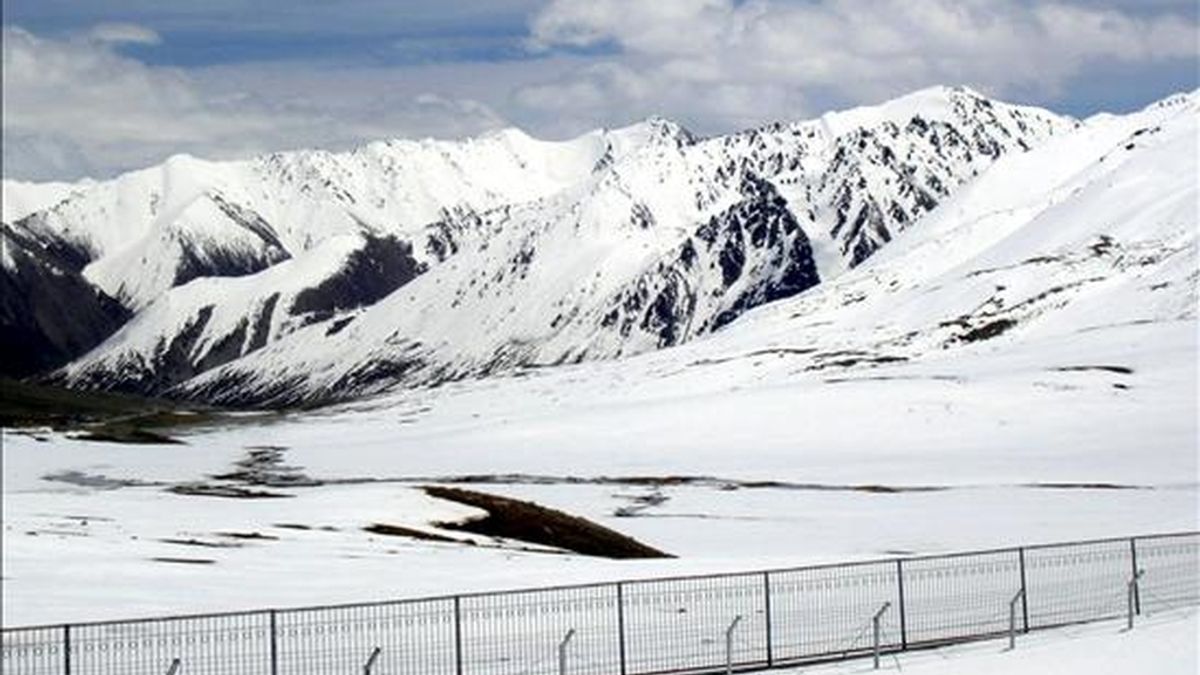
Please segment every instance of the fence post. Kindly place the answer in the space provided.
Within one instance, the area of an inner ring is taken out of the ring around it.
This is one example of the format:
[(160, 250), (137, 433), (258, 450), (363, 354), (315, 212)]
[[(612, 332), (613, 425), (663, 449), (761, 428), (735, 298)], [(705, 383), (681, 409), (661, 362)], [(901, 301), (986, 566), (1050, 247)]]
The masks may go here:
[(68, 624), (63, 626), (63, 635), (64, 671), (65, 675), (71, 675), (72, 670), (71, 657), (71, 626)]
[(461, 612), (461, 597), (456, 595), (453, 599), (454, 627), (455, 663), (455, 671), (457, 675), (462, 675), (464, 671), (463, 654), (462, 629)]
[(1009, 650), (1015, 649), (1016, 619), (1016, 604), (1019, 599), (1024, 606), (1024, 589), (1022, 588), (1012, 599), (1009, 604)]
[(370, 675), (374, 665), (381, 653), (381, 647), (375, 646), (363, 668), (363, 675)]
[(1127, 596), (1127, 629), (1131, 631), (1134, 625), (1135, 604), (1135, 600), (1137, 593), (1138, 583), (1144, 571), (1137, 570), (1128, 583)]
[(903, 579), (902, 562), (901, 558), (896, 560), (897, 574), (899, 619), (900, 623), (901, 645), (901, 650), (907, 650), (907, 634), (905, 597)]
[(770, 572), (763, 572), (764, 592), (765, 628), (766, 652), (766, 662), (768, 668), (773, 667), (774, 663), (773, 654), (773, 631)]
[(618, 639), (620, 675), (626, 675), (627, 671), (626, 656), (626, 646), (625, 623), (623, 582), (616, 582), (617, 599)]
[(277, 632), (277, 612), (274, 608), (269, 611), (269, 643), (270, 675), (277, 675), (278, 671), (278, 655)]
[(1021, 586), (1023, 626), (1023, 632), (1027, 634), (1029, 631), (1029, 620), (1026, 573), (1025, 550), (1023, 546), (1018, 549), (1019, 557), (1020, 580)]
[(737, 615), (725, 631), (726, 663), (726, 675), (731, 675), (733, 672), (733, 637), (735, 630), (742, 619), (742, 615)]
[[(1140, 576), (1137, 558), (1136, 538), (1131, 536), (1130, 541), (1131, 564), (1132, 572), (1135, 579)], [(1140, 615), (1140, 590), (1135, 582), (1133, 588), (1133, 607), (1136, 614)]]
[(885, 602), (881, 608), (876, 612), (872, 619), (873, 629), (873, 666), (876, 671), (880, 666), (880, 644), (881, 630), (880, 621), (882, 616), (890, 606), (891, 602)]
[(558, 675), (566, 675), (567, 671), (567, 648), (576, 631), (574, 628), (570, 628), (558, 646), (559, 666)]

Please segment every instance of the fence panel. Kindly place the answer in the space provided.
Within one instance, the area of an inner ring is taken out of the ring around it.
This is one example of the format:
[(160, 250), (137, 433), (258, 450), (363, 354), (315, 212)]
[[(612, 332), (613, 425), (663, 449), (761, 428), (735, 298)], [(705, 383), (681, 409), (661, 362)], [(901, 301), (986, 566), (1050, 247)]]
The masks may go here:
[(1031, 629), (1123, 616), (1126, 611), (1127, 586), (1132, 574), (1132, 559), (1129, 539), (1030, 547), (1026, 549), (1027, 598), (1029, 605), (1029, 625)]
[(371, 672), (376, 675), (454, 675), (454, 611), (452, 598), (325, 608), (314, 608), (279, 612), (277, 618), (278, 675), (329, 675), (360, 672), (375, 648), (380, 650)]
[(5, 629), (0, 636), (0, 673), (7, 675), (59, 675), (65, 672), (65, 659), (64, 655), (65, 635), (63, 627), (38, 627), (31, 628)]
[(190, 675), (243, 675), (264, 674), (269, 672), (270, 638), (269, 613), (253, 613), (199, 616), (72, 626), (71, 643), (72, 675), (148, 675), (167, 672), (175, 659), (180, 661), (181, 671)]
[(1008, 631), (1009, 625), (1009, 603), (1021, 589), (1020, 558), (1017, 550), (913, 559), (903, 562), (907, 617), (908, 644), (930, 643), (986, 636)]
[(1200, 533), (1186, 535), (1136, 538), (1137, 564), (1144, 574), (1139, 583), (1139, 596), (1141, 612), (1146, 613), (1200, 604)]
[(616, 584), (610, 584), (466, 596), (461, 599), (464, 675), (481, 675), (556, 674), (558, 670), (559, 647), (570, 630), (575, 631), (565, 650), (571, 674), (609, 674), (619, 672), (619, 640)]
[(742, 617), (733, 633), (732, 654), (734, 664), (746, 666), (765, 664), (767, 649), (766, 643), (765, 588), (762, 573), (627, 582), (624, 586), (624, 602), (627, 654), (627, 672), (632, 675), (647, 673), (709, 671), (723, 667), (726, 662), (726, 632), (737, 616)]
[(1017, 549), (833, 565), (766, 572), (634, 581), (365, 604), (85, 624), (3, 629), (0, 672), (15, 675), (153, 675), (167, 673), (177, 659), (180, 675), (328, 675), (360, 672), (374, 653), (371, 675), (555, 675), (562, 657), (572, 675), (638, 675), (724, 671), (727, 629), (740, 616), (730, 644), (733, 666), (744, 669), (864, 655), (873, 650), (873, 617), (879, 612), (882, 650), (988, 637), (1008, 631), (1010, 603), (1025, 583), (1025, 606), (1015, 605), (1018, 628), (1034, 629), (1124, 616), (1135, 566), (1142, 571), (1136, 602), (1144, 613), (1200, 605), (1200, 533), (1193, 533), (1035, 546)]
[(881, 617), (881, 646), (893, 650), (901, 645), (898, 579), (894, 560), (774, 572), (770, 573), (773, 654), (777, 662), (795, 661), (810, 658), (850, 656), (871, 650), (873, 641), (872, 618), (886, 602), (891, 604)]

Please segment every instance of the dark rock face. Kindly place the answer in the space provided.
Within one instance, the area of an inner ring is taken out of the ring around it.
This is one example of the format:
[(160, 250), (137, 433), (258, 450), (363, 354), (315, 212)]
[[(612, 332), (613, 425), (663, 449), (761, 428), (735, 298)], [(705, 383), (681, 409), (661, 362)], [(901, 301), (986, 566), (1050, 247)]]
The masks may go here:
[(220, 371), (220, 375), (202, 384), (189, 389), (185, 392), (172, 391), (164, 392), (165, 396), (194, 400), (203, 400), (219, 406), (238, 407), (244, 406), (287, 407), (306, 402), (315, 403), (314, 397), (305, 398), (299, 394), (304, 383), (304, 378), (298, 377), (280, 378), (266, 384), (255, 380), (249, 373)]
[(278, 292), (268, 297), (263, 305), (253, 329), (247, 352), (255, 351), (265, 346), (269, 336), (271, 321), (273, 315), (280, 296)]
[[(305, 325), (328, 320), (340, 312), (372, 304), (417, 276), (425, 270), (412, 256), (411, 244), (393, 237), (366, 236), (362, 246), (349, 255), (342, 268), (315, 286), (301, 291), (286, 308), (280, 305), (281, 293), (274, 293), (248, 306), (245, 314), (232, 328), (219, 332), (210, 325), (216, 306), (201, 306), (177, 332), (159, 341), (150, 360), (122, 361), (117, 368), (106, 363), (77, 374), (72, 384), (82, 388), (164, 396), (177, 384), (263, 348), (269, 343), (270, 329), (279, 310), (300, 318)], [(224, 387), (212, 385), (206, 393), (215, 399), (227, 403), (250, 401), (250, 396), (239, 398)], [(352, 317), (335, 318), (324, 334), (332, 336), (347, 326)], [(281, 390), (268, 393), (273, 396), (281, 396)]]
[(247, 251), (214, 247), (211, 242), (203, 244), (191, 241), (188, 237), (176, 235), (180, 258), (173, 282), (174, 287), (198, 278), (243, 276), (256, 273), (292, 257), (272, 228), (258, 213), (226, 200), (220, 194), (214, 193), (208, 196), (232, 223), (252, 234), (258, 241), (254, 251)]
[[(91, 250), (83, 243), (48, 234), (44, 228), (38, 226), (39, 222), (45, 219), (45, 213), (37, 213), (20, 220), (11, 225), (4, 224), (5, 235), (14, 241), (15, 245), (28, 251), (36, 251), (41, 258), (51, 262), (60, 269), (80, 272), (94, 258)], [(7, 240), (5, 246), (9, 245)]]
[[(958, 120), (957, 124), (914, 115), (902, 126), (888, 121), (877, 128), (862, 128), (842, 138), (818, 189), (826, 195), (835, 217), (831, 235), (840, 242), (851, 267), (859, 265), (910, 223), (932, 210), (960, 184), (976, 175), (973, 166), (986, 165), (1007, 153), (1025, 151), (1030, 147), (1025, 139), (1009, 131), (990, 100), (962, 94), (951, 99)], [(1034, 121), (1018, 110), (1010, 112), (1019, 134), (1031, 133)], [(903, 155), (896, 151), (895, 140), (903, 138), (914, 141)]]
[(260, 239), (268, 250), (288, 257), (287, 250), (269, 223), (256, 212), (228, 201), (218, 194), (211, 194), (214, 203), (221, 209), (230, 220), (252, 233)]
[(284, 250), (268, 249), (264, 255), (248, 255), (222, 250), (203, 251), (189, 242), (180, 241), (180, 259), (173, 281), (173, 286), (179, 286), (198, 278), (211, 277), (228, 277), (243, 276), (256, 273), (290, 257)]
[[(442, 262), (459, 251), (463, 239), (480, 230), (483, 226), (484, 221), (480, 214), (464, 207), (459, 207), (452, 209), (443, 209), (439, 220), (426, 226), (425, 252), (438, 262)], [(507, 209), (496, 209), (501, 212)]]
[[(157, 233), (159, 244), (177, 258), (171, 285), (178, 286), (198, 278), (242, 276), (257, 273), (292, 256), (269, 223), (256, 212), (226, 199), (220, 193), (212, 192), (204, 195), (228, 220), (228, 225), (244, 230), (252, 237), (250, 245), (235, 246), (219, 241), (197, 237), (185, 230), (167, 228)], [(60, 225), (55, 224), (55, 208), (27, 216), (13, 225), (13, 230), (28, 242), (36, 243), (43, 252), (54, 257), (61, 266), (78, 271), (95, 260), (98, 253), (87, 239), (71, 239), (75, 235), (63, 234)], [(110, 291), (127, 305), (132, 304), (123, 285)]]
[[(712, 239), (708, 246), (715, 247), (723, 241), (720, 258), (726, 293), (722, 309), (707, 321), (702, 329), (715, 330), (731, 322), (747, 310), (771, 302), (793, 296), (820, 283), (809, 239), (784, 201), (769, 182), (748, 174), (742, 186), (743, 200), (713, 219), (706, 227)], [(736, 264), (736, 268), (726, 265), (726, 260)], [(745, 269), (745, 277), (740, 284), (735, 284), (742, 276)], [(748, 267), (741, 261), (751, 261)]]
[[(123, 362), (119, 368), (109, 369), (91, 369), (80, 374), (72, 383), (75, 388), (145, 395), (160, 395), (174, 383), (190, 378), (201, 372), (199, 366), (207, 357), (197, 360), (193, 356), (194, 350), (213, 314), (214, 305), (205, 305), (175, 335), (158, 343), (152, 361)], [(236, 337), (232, 335), (226, 336), (214, 351), (230, 351), (231, 345), (238, 346), (245, 333), (245, 320), (239, 324)]]
[[(633, 282), (612, 301), (600, 321), (601, 328), (617, 331), (623, 339), (638, 331), (653, 336), (656, 347), (673, 346), (697, 334), (718, 329), (754, 307), (798, 294), (820, 282), (809, 239), (772, 183), (751, 174), (745, 174), (740, 187), (742, 199), (704, 224), (673, 253)], [(720, 285), (703, 281), (704, 275), (720, 274)], [(697, 289), (709, 289), (711, 296), (700, 300)]]
[(0, 245), (4, 248), (3, 255), (14, 264), (0, 266), (0, 354), (0, 374), (12, 377), (22, 377), (44, 373), (64, 364), (90, 350), (120, 328), (130, 318), (130, 311), (86, 280), (80, 273), (76, 252), (60, 248), (45, 249), (18, 229), (5, 224), (0, 231)]
[(395, 237), (366, 235), (363, 247), (353, 252), (342, 269), (316, 286), (300, 292), (293, 302), (289, 312), (295, 315), (312, 313), (324, 319), (336, 312), (372, 304), (413, 279), (425, 271), (425, 267), (414, 258), (411, 245)]
[(656, 347), (666, 347), (680, 343), (688, 336), (690, 324), (695, 310), (696, 297), (687, 274), (677, 268), (677, 264), (660, 262), (653, 271), (640, 277), (618, 296), (618, 305), (609, 310), (601, 320), (600, 327), (617, 331), (624, 338), (629, 337), (635, 330), (654, 336)]

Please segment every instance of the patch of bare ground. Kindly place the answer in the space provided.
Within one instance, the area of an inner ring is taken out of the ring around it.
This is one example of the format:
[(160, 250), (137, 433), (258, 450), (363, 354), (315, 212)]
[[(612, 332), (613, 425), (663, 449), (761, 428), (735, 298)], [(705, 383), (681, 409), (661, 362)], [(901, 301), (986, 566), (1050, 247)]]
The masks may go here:
[(207, 541), (194, 538), (160, 538), (158, 541), (169, 544), (210, 548), (237, 548), (243, 545), (235, 541), (222, 542)]
[(181, 495), (247, 499), (280, 498), (287, 498), (293, 495), (249, 488), (233, 485), (219, 485), (203, 483), (183, 483), (169, 487), (166, 491)]
[(809, 483), (778, 480), (745, 480), (704, 475), (678, 475), (644, 476), (640, 475), (583, 477), (524, 474), (469, 474), (459, 475), (379, 479), (402, 483), (419, 483), (501, 485), (605, 485), (656, 488), (663, 487), (704, 487), (728, 491), (742, 489), (770, 489), (808, 491), (837, 491), (888, 494), (912, 492), (931, 492), (953, 489), (952, 486), (938, 485), (837, 484), (827, 483)]
[(313, 487), (322, 485), (322, 482), (305, 475), (300, 468), (283, 464), (283, 456), (287, 449), (283, 446), (247, 446), (247, 456), (236, 462), (234, 471), (211, 476), (213, 479), (263, 487)]
[(1053, 368), (1053, 370), (1064, 372), (1077, 372), (1096, 371), (1107, 372), (1117, 374), (1130, 375), (1134, 373), (1133, 369), (1125, 366), (1113, 365), (1075, 365), (1071, 366), (1064, 366)]
[(327, 525), (321, 526), (316, 526), (300, 523), (276, 523), (271, 526), (278, 528), (291, 530), (304, 531), (336, 532), (340, 530), (336, 527)]
[(279, 539), (279, 537), (264, 534), (256, 531), (248, 532), (226, 531), (214, 533), (218, 536), (241, 541), (254, 540), (263, 540), (270, 541)]
[(1072, 489), (1095, 490), (1136, 490), (1153, 489), (1152, 487), (1128, 484), (1121, 484), (1106, 482), (1037, 482), (1024, 484), (1020, 487), (1040, 489)]
[(79, 440), (129, 444), (174, 445), (183, 444), (183, 441), (159, 432), (153, 431), (129, 424), (111, 423), (95, 427), (73, 437)]
[(583, 518), (533, 503), (497, 495), (443, 486), (424, 486), (424, 491), (431, 496), (477, 508), (487, 512), (486, 517), (459, 523), (435, 523), (436, 527), (447, 530), (455, 530), (519, 541), (562, 549), (585, 555), (617, 559), (652, 558), (667, 558), (672, 556), (620, 533)]
[(464, 543), (463, 541), (442, 535), (402, 526), (384, 523), (374, 523), (362, 529), (370, 533), (388, 536), (397, 536), (410, 538), (418, 540), (451, 543)]

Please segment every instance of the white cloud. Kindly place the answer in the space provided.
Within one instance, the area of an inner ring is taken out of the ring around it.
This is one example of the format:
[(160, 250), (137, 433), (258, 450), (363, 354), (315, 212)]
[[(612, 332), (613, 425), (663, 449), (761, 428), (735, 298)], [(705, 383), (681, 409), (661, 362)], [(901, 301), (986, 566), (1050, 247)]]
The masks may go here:
[(155, 45), (162, 43), (161, 36), (151, 28), (131, 23), (103, 23), (95, 26), (89, 30), (87, 34), (89, 38), (97, 42), (113, 44), (132, 44)]
[[(997, 96), (1054, 103), (1083, 87), (1098, 101), (1165, 63), (1176, 69), (1198, 57), (1196, 14), (1172, 13), (1174, 0), (1074, 0), (1051, 4), (1023, 0), (548, 0), (531, 16), (527, 41), (535, 58), (493, 62), (454, 62), (396, 66), (303, 61), (290, 52), (288, 58), (183, 69), (147, 65), (121, 53), (123, 44), (155, 45), (167, 55), (173, 47), (154, 31), (136, 23), (107, 23), (52, 39), (9, 26), (3, 28), (3, 158), (6, 177), (69, 178), (88, 173), (99, 176), (154, 163), (177, 151), (218, 158), (300, 147), (340, 148), (364, 141), (397, 136), (462, 137), (514, 123), (536, 135), (560, 138), (602, 125), (616, 126), (655, 114), (673, 117), (701, 132), (717, 132), (816, 114), (830, 107), (876, 101), (932, 84), (967, 84)], [(173, 30), (227, 20), (243, 0), (222, 0), (217, 9), (190, 5), (171, 21), (132, 13), (127, 17)], [(411, 7), (378, 0), (356, 0), (360, 9), (384, 10), (430, 27), (446, 20), (444, 6), (422, 1)], [(480, 16), (534, 8), (535, 0), (472, 0), (464, 7)], [(1126, 64), (1122, 81), (1090, 77), (1114, 64)]]
[(396, 86), (403, 76), (394, 72), (344, 73), (332, 69), (292, 67), (276, 79), (262, 69), (227, 70), (218, 74), (148, 66), (114, 51), (112, 45), (137, 38), (137, 31), (104, 29), (102, 39), (94, 32), (85, 39), (46, 39), (7, 25), (3, 30), (3, 164), (5, 176), (38, 179), (78, 177), (85, 174), (106, 175), (155, 163), (174, 153), (187, 152), (211, 158), (242, 157), (261, 152), (302, 147), (344, 147), (370, 140), (400, 136), (464, 136), (503, 126), (505, 121), (487, 105), (466, 96), (448, 96), (435, 90)]
[(752, 119), (789, 118), (802, 113), (804, 100), (814, 92), (848, 102), (876, 100), (933, 84), (969, 84), (998, 95), (1032, 91), (1051, 96), (1092, 63), (1111, 62), (1146, 63), (1197, 56), (1197, 27), (1194, 21), (1173, 15), (1135, 16), (1124, 11), (1063, 4), (1034, 4), (1010, 0), (815, 0), (811, 2), (707, 0), (554, 0), (533, 19), (530, 43), (534, 49), (609, 47), (617, 52), (603, 65), (594, 65), (556, 81), (524, 89), (517, 99), (528, 106), (554, 106), (561, 115), (586, 115), (590, 106), (603, 105), (610, 109), (680, 115), (704, 127), (728, 127)]

